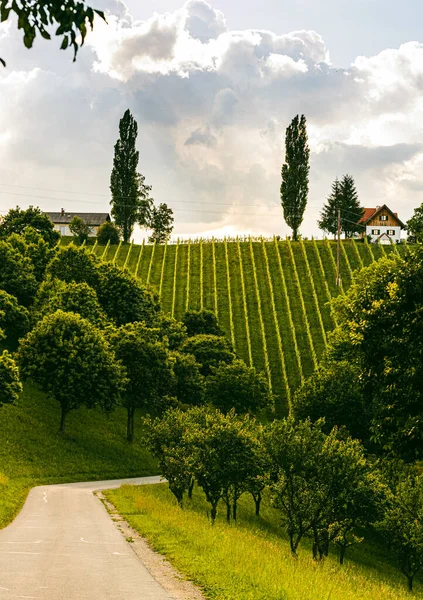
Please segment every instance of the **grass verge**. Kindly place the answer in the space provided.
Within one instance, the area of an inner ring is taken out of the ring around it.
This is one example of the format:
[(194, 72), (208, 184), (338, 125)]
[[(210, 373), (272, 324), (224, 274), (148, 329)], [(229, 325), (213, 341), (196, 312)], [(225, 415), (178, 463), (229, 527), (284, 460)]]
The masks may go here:
[(59, 405), (31, 386), (27, 384), (17, 406), (5, 405), (0, 410), (0, 430), (2, 442), (0, 446), (0, 529), (8, 524), (20, 509), (30, 489), (36, 485), (65, 482), (97, 480), (157, 474), (157, 465), (142, 445), (142, 432), (140, 427), (136, 433), (136, 439), (133, 444), (128, 444), (125, 439), (126, 427), (126, 415), (122, 409), (118, 409), (108, 416), (97, 410), (82, 409), (70, 413), (65, 437), (59, 433)]
[[(212, 529), (207, 516), (207, 506), (201, 491), (196, 490), (192, 501), (187, 500), (184, 511), (178, 507), (165, 484), (139, 487), (129, 486), (105, 492), (106, 497), (114, 504), (118, 511), (140, 534), (144, 536), (155, 550), (165, 555), (178, 570), (202, 588), (208, 599), (231, 600), (404, 600), (411, 597), (405, 588), (405, 580), (396, 570), (383, 548), (376, 540), (368, 541), (350, 552), (345, 565), (340, 567), (336, 554), (330, 556), (322, 565), (312, 561), (309, 545), (305, 542), (296, 560), (290, 555), (289, 546), (278, 525), (278, 513), (269, 506), (263, 506), (263, 514), (258, 520), (254, 515), (253, 504), (247, 496), (241, 499), (239, 521), (228, 526), (221, 515)], [(413, 598), (423, 598), (422, 585), (417, 581)]]

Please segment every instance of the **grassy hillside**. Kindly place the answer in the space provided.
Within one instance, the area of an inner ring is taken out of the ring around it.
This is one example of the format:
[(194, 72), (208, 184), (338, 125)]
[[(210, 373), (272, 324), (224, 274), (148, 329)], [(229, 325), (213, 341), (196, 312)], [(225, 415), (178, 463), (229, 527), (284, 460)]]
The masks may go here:
[(328, 304), (330, 299), (347, 290), (353, 280), (355, 271), (392, 252), (407, 252), (407, 246), (380, 246), (352, 241), (342, 242), (341, 267), (342, 284), (340, 290), (336, 285), (336, 243), (329, 241), (231, 241), (217, 242), (201, 241), (164, 245), (147, 245), (91, 246), (91, 251), (100, 258), (126, 268), (146, 283), (158, 289), (163, 309), (179, 319), (187, 308), (194, 309), (206, 308), (215, 310), (221, 323), (242, 359), (266, 373), (276, 398), (276, 407), (280, 415), (288, 412), (292, 394), (304, 379), (311, 374), (325, 349), (328, 333), (336, 326)]
[[(201, 491), (196, 490), (192, 501), (186, 499), (184, 511), (179, 508), (165, 484), (140, 487), (126, 486), (118, 490), (107, 491), (106, 495), (124, 518), (150, 542), (154, 549), (167, 556), (179, 571), (202, 587), (207, 598), (225, 600), (402, 600), (411, 597), (406, 588), (406, 579), (395, 567), (384, 545), (373, 536), (366, 535), (367, 541), (347, 551), (345, 565), (339, 566), (336, 551), (331, 551), (324, 563), (318, 565), (312, 560), (310, 539), (300, 544), (298, 560), (290, 555), (289, 542), (280, 526), (280, 515), (265, 502), (261, 518), (254, 517), (254, 504), (248, 495), (241, 498), (237, 524), (227, 525), (224, 519), (226, 510), (221, 506), (220, 516), (212, 529), (207, 514), (207, 505)], [(417, 580), (412, 598), (423, 598), (422, 582)]]
[(58, 404), (27, 384), (17, 406), (5, 405), (0, 409), (0, 430), (1, 434), (0, 455), (0, 528), (6, 525), (19, 510), (30, 488), (39, 484), (108, 479), (156, 474), (157, 470), (155, 463), (142, 446), (142, 431), (138, 430), (135, 442), (131, 445), (126, 442), (126, 412), (119, 408), (108, 417), (98, 410), (81, 409), (70, 413), (65, 437), (59, 433), (60, 410)]

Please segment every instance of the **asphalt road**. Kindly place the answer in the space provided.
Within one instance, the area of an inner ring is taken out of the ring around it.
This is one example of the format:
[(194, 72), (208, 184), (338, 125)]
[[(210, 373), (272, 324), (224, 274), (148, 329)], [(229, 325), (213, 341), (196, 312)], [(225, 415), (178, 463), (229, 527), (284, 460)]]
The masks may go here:
[(171, 596), (165, 591), (146, 569), (117, 529), (100, 500), (93, 495), (93, 491), (118, 487), (124, 483), (139, 484), (158, 483), (159, 477), (150, 477), (135, 479), (45, 486), (33, 488), (22, 510), (13, 523), (0, 532), (0, 600), (24, 599), (55, 600), (172, 600)]

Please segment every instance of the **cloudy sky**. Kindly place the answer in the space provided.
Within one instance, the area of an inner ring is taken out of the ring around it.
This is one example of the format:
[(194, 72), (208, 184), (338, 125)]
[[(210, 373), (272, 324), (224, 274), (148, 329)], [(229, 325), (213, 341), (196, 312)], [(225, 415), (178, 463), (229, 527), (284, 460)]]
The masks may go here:
[(310, 195), (302, 229), (303, 235), (321, 235), (315, 222), (334, 178), (348, 173), (354, 176), (363, 207), (386, 203), (406, 221), (423, 199), (423, 3), (419, 0), (296, 0), (260, 0), (212, 0), (210, 4), (202, 0), (130, 0), (95, 0), (94, 5), (108, 11), (108, 26), (98, 20), (75, 64), (70, 53), (58, 51), (59, 42), (36, 41), (34, 49), (26, 51), (13, 21), (0, 27), (0, 56), (7, 61), (7, 69), (0, 68), (0, 212), (14, 206), (39, 205), (43, 210), (108, 211), (109, 179), (120, 116), (129, 107), (139, 124), (140, 170), (152, 186), (155, 202), (167, 202), (175, 211), (175, 236), (250, 233), (268, 235), (288, 233), (279, 203), (280, 171), (283, 160), (285, 129), (297, 112), (306, 114), (311, 152)]

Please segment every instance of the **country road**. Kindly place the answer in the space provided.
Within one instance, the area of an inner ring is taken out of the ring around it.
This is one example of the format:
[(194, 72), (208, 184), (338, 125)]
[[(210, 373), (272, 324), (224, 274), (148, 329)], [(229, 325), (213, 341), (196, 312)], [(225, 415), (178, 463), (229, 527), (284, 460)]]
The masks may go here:
[(52, 485), (33, 488), (22, 510), (13, 523), (0, 532), (0, 600), (24, 599), (47, 600), (171, 600), (173, 599), (159, 584), (139, 560), (113, 522), (99, 499), (92, 495), (93, 491), (119, 487), (122, 483), (139, 484), (158, 483), (159, 477), (142, 478), (86, 483)]

